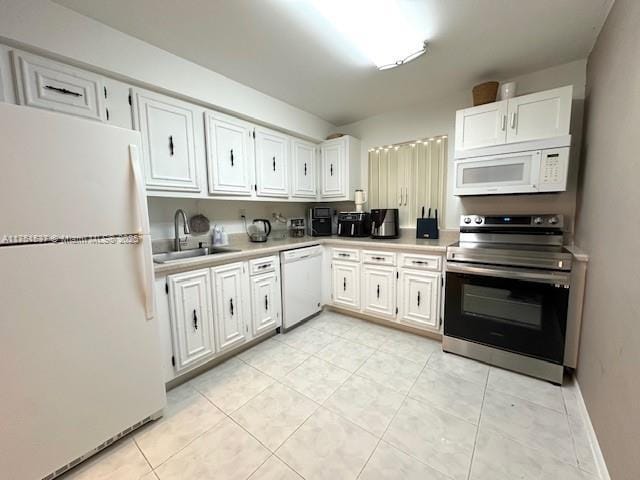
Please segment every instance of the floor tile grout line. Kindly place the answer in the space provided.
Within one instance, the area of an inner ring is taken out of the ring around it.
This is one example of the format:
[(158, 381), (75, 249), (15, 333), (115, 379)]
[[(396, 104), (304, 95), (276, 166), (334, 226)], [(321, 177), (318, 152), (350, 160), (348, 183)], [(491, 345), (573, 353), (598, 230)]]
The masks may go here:
[[(400, 405), (388, 423), (384, 431), (381, 436), (380, 436), (376, 445), (362, 467), (356, 478), (359, 479), (362, 473), (368, 464), (371, 458), (384, 438), (389, 428), (393, 422), (404, 405), (407, 399), (410, 392), (414, 386), (420, 376), (426, 367), (428, 360), (427, 361), (419, 373), (414, 380), (411, 386), (406, 393), (404, 397), (400, 403)], [(412, 455), (400, 449), (399, 450), (423, 464), (423, 462), (416, 458)], [(433, 468), (429, 464), (428, 467)], [(431, 353), (429, 357), (433, 354)], [(434, 469), (438, 471), (440, 470)]]
[(143, 457), (147, 463), (149, 467), (154, 474), (155, 475), (154, 469), (146, 455), (138, 443), (135, 437), (135, 435), (132, 435), (132, 439), (136, 447)]
[(473, 447), (469, 464), (467, 476), (467, 480), (470, 480), (474, 462), (477, 445), (481, 424), (482, 416), (484, 409), (487, 391), (490, 371), (489, 371), (486, 379), (483, 391), (483, 397), (481, 405), (480, 412), (476, 429)]

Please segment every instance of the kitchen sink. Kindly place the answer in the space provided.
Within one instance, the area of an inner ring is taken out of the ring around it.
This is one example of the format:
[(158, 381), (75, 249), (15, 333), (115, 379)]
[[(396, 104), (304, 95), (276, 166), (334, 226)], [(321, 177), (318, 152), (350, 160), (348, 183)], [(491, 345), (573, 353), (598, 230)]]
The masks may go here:
[(186, 259), (218, 254), (238, 252), (241, 250), (221, 247), (204, 247), (206, 248), (201, 248), (179, 251), (175, 251), (153, 254), (153, 261), (156, 263), (162, 264)]

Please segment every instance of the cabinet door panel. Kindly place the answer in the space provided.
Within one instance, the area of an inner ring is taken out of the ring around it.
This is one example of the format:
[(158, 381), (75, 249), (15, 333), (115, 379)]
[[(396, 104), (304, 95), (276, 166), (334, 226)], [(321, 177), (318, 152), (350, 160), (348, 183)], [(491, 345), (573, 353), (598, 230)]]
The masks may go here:
[(285, 135), (265, 129), (256, 129), (255, 147), (256, 151), (257, 193), (260, 196), (288, 197), (289, 193), (287, 172), (289, 143), (288, 139)]
[(317, 185), (315, 162), (316, 164), (316, 146), (310, 143), (297, 140), (293, 140), (292, 151), (293, 184), (292, 195), (298, 197), (315, 198), (317, 193)]
[(461, 110), (456, 112), (456, 130), (455, 134), (456, 144), (456, 150), (464, 150), (482, 147), (504, 144), (506, 140), (507, 104), (507, 100)]
[(345, 157), (346, 153), (344, 143), (332, 143), (330, 144), (321, 146), (321, 159), (322, 179), (321, 195), (324, 197), (341, 197), (346, 195), (344, 188), (344, 183)]
[(210, 278), (209, 270), (198, 270), (181, 274), (168, 276), (169, 292), (169, 297), (174, 353), (176, 359), (175, 370), (180, 371), (215, 354), (215, 345), (213, 331)]
[(212, 269), (214, 281), (215, 297), (215, 324), (217, 329), (218, 347), (220, 351), (224, 351), (242, 343), (247, 339), (248, 328), (246, 324), (246, 316), (243, 283), (246, 278), (243, 266), (240, 262)]
[(41, 57), (16, 50), (12, 52), (19, 103), (25, 105), (74, 115), (101, 121), (106, 121), (106, 113), (104, 102), (103, 82), (100, 76)]
[(438, 330), (439, 326), (439, 310), (440, 286), (441, 278), (440, 273), (422, 272), (402, 269), (399, 274), (400, 280), (400, 289), (398, 297), (399, 309), (398, 322), (420, 328), (432, 330)]
[(156, 190), (199, 192), (200, 188), (196, 171), (194, 121), (195, 112), (190, 105), (171, 98), (145, 92), (136, 91), (136, 122), (135, 127), (142, 133), (145, 169), (146, 183), (148, 189)]
[(396, 296), (396, 271), (395, 267), (382, 267), (366, 265), (363, 268), (363, 277), (362, 292), (363, 310), (367, 313), (378, 316), (383, 316), (389, 318), (395, 318)]
[(507, 143), (535, 140), (555, 137), (569, 134), (572, 93), (572, 87), (570, 86), (513, 98), (508, 100), (509, 126), (507, 133)]
[(333, 303), (339, 306), (359, 310), (360, 308), (360, 264), (349, 262), (333, 261), (332, 265), (333, 289)]
[(251, 195), (252, 191), (253, 147), (252, 131), (248, 124), (239, 120), (219, 114), (205, 111), (206, 142), (209, 190), (211, 194)]
[(256, 336), (266, 332), (271, 331), (281, 325), (281, 304), (279, 283), (279, 277), (276, 271), (262, 275), (251, 277), (252, 314), (253, 332)]

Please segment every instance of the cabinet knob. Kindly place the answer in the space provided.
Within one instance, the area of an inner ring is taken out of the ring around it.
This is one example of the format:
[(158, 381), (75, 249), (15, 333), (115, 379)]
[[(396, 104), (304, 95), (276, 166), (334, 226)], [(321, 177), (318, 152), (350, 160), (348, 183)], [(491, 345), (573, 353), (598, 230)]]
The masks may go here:
[(233, 298), (230, 298), (230, 313), (232, 317), (234, 314), (234, 309)]
[(230, 159), (231, 165), (233, 168), (234, 164), (234, 156), (233, 149), (231, 149), (230, 152)]
[(273, 170), (275, 173), (276, 169), (276, 158), (277, 157), (273, 156)]
[(171, 134), (169, 137), (169, 147), (170, 155), (173, 156), (174, 154), (174, 142), (173, 137)]
[(194, 309), (193, 312), (193, 326), (194, 330), (197, 330), (198, 328), (198, 319), (196, 309)]
[(265, 311), (268, 311), (268, 295), (265, 295)]

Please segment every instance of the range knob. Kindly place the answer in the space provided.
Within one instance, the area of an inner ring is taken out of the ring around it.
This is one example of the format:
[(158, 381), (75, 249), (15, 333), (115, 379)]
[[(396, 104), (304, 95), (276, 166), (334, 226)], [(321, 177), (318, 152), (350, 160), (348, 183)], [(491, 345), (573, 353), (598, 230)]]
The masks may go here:
[(478, 216), (476, 216), (475, 219), (475, 223), (478, 224), (482, 224), (483, 220), (483, 218)]
[(544, 221), (542, 217), (535, 217), (533, 221), (534, 225), (541, 225), (543, 222)]
[(548, 223), (552, 225), (556, 225), (558, 222), (558, 217), (554, 216), (553, 216), (548, 219)]
[(470, 224), (472, 220), (471, 219), (470, 217), (465, 217), (464, 219), (464, 223), (466, 224)]

